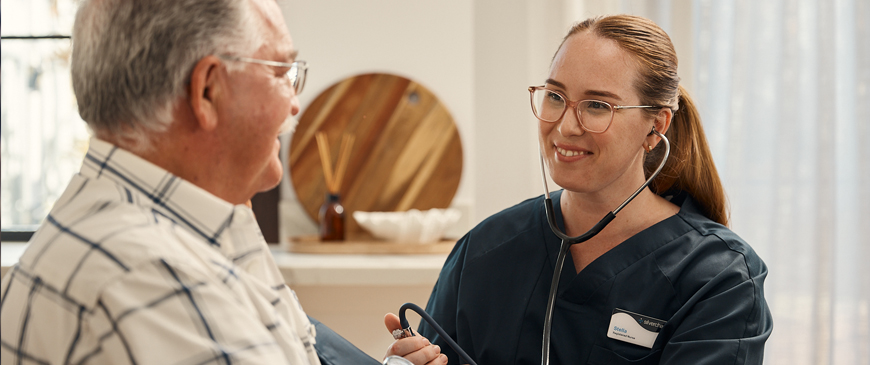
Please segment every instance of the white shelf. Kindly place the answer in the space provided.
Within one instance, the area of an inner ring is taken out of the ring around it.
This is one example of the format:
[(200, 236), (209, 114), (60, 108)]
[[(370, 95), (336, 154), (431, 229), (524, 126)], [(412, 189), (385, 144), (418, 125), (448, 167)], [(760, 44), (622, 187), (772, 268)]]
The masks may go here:
[[(275, 246), (271, 252), (288, 285), (318, 286), (322, 285), (345, 286), (367, 286), (434, 285), (447, 254), (403, 255), (360, 255), (338, 254), (311, 254), (289, 253)], [(26, 242), (5, 242), (0, 245), (0, 270), (3, 274), (16, 263), (26, 248)]]

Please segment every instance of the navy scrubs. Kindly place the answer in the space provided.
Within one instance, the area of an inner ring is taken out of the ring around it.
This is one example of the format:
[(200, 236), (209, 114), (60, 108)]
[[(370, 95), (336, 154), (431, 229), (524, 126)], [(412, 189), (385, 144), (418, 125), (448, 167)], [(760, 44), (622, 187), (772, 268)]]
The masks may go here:
[[(727, 228), (703, 216), (694, 200), (686, 194), (679, 194), (670, 200), (680, 207), (680, 212), (624, 241), (591, 263), (578, 274), (569, 256), (565, 261), (554, 312), (550, 364), (761, 364), (764, 343), (772, 331), (772, 318), (763, 294), (763, 282), (767, 273), (766, 266), (749, 245)], [(461, 239), (447, 259), (427, 305), (427, 311), (479, 365), (540, 364), (544, 315), (551, 280), (561, 241), (552, 233), (546, 219), (542, 196), (509, 208), (485, 220)], [(666, 321), (650, 348), (607, 337), (615, 308)], [(451, 364), (459, 364), (458, 357), (427, 323), (421, 323), (419, 331), (448, 354)], [(561, 192), (553, 192), (552, 196), (557, 224), (565, 230), (560, 207)]]

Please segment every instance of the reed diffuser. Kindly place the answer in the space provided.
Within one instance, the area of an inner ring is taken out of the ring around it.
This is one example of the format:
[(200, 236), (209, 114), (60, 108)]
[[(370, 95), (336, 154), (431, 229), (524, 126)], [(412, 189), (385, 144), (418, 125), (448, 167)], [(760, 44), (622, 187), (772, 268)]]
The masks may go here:
[(327, 138), (324, 132), (317, 132), (316, 138), (327, 189), (326, 197), (319, 211), (319, 232), (321, 241), (341, 241), (345, 239), (345, 212), (340, 200), (340, 191), (354, 141), (354, 136), (345, 134), (342, 139), (335, 171), (333, 171)]

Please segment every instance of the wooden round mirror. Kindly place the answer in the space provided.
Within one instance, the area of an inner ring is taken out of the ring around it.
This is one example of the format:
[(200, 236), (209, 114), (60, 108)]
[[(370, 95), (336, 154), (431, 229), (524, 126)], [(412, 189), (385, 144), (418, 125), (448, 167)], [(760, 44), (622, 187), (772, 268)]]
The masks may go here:
[(455, 123), (444, 105), (427, 89), (414, 81), (395, 75), (374, 73), (355, 76), (336, 83), (320, 94), (304, 111), (291, 141), (289, 155), (290, 176), (300, 203), (316, 223), (319, 209), (324, 201), (327, 189), (315, 135), (318, 131), (326, 134), (333, 167), (344, 134), (354, 135), (355, 141), (351, 150), (342, 184), (339, 189), (346, 216), (345, 231), (349, 238), (369, 238), (351, 217), (353, 211), (402, 211), (413, 209), (445, 208), (449, 206), (460, 182), (463, 161), (461, 143)]

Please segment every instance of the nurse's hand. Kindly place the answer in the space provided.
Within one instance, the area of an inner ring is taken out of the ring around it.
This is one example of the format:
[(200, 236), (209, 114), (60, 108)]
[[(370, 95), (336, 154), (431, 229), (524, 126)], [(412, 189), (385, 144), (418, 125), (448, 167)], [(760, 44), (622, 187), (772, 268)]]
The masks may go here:
[[(410, 361), (416, 365), (434, 365), (447, 364), (448, 359), (446, 355), (440, 353), (440, 346), (431, 344), (427, 338), (417, 335), (394, 341), (388, 348), (385, 357), (392, 356), (400, 356)], [(392, 313), (388, 313), (384, 319), (385, 325), (392, 336), (392, 331), (396, 329), (401, 329), (399, 317)]]

